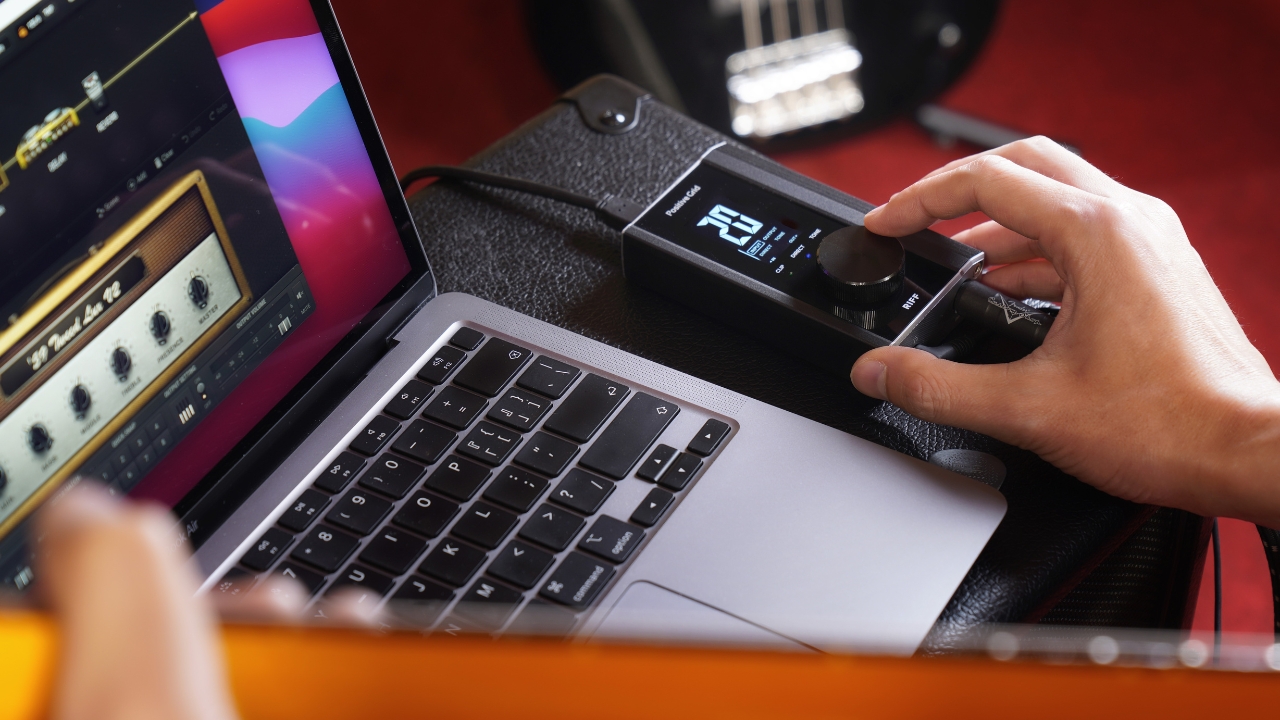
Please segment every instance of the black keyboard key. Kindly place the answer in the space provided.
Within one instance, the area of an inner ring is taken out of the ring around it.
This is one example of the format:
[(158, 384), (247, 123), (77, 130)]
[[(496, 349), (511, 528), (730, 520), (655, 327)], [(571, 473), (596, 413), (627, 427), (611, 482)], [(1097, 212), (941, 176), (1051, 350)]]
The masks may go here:
[(315, 594), (323, 584), (325, 577), (299, 564), (287, 561), (280, 564), (273, 573), (297, 581), (305, 588), (309, 596)]
[(626, 476), (679, 411), (679, 407), (673, 403), (642, 393), (637, 393), (603, 432), (598, 439), (584, 455), (580, 463), (611, 478), (620, 479)]
[(485, 344), (472, 358), (458, 374), (454, 382), (459, 385), (488, 397), (494, 397), (507, 384), (528, 360), (531, 354), (529, 350), (498, 338), (491, 338)]
[(458, 448), (458, 452), (490, 465), (499, 465), (505, 460), (519, 443), (520, 435), (515, 432), (482, 420), (466, 437)]
[(459, 500), (469, 500), (489, 477), (490, 469), (456, 455), (450, 455), (429, 477), (424, 486)]
[(432, 493), (420, 491), (409, 500), (392, 519), (393, 524), (431, 538), (438, 536), (457, 513), (460, 505)]
[(306, 529), (330, 501), (330, 497), (316, 490), (308, 489), (297, 499), (281, 517), (279, 521), (280, 525), (294, 532), (300, 532)]
[(427, 464), (435, 463), (456, 439), (457, 435), (449, 430), (434, 424), (419, 420), (412, 423), (409, 427), (393, 445), (393, 450)]
[(544, 503), (520, 530), (519, 537), (536, 542), (555, 551), (560, 551), (566, 549), (585, 524), (585, 519), (573, 513)]
[(372, 532), (392, 508), (392, 503), (375, 495), (364, 492), (357, 488), (343, 497), (326, 516), (326, 521), (362, 536)]
[(454, 586), (460, 586), (472, 577), (487, 557), (485, 552), (447, 537), (432, 550), (419, 568), (420, 572)]
[(488, 412), (487, 419), (505, 424), (522, 432), (526, 432), (531, 429), (551, 407), (551, 402), (535, 394), (519, 390), (509, 390), (495, 406)]
[(577, 622), (577, 616), (563, 607), (546, 601), (540, 598), (535, 598), (529, 602), (504, 633), (505, 636), (520, 635), (561, 638), (566, 637), (573, 629)]
[(316, 480), (313, 485), (317, 488), (335, 494), (343, 490), (365, 464), (366, 459), (353, 453), (344, 451), (335, 460)]
[(474, 351), (483, 341), (485, 336), (480, 332), (474, 329), (465, 327), (460, 327), (452, 337), (449, 342), (453, 345), (468, 351)]
[(594, 374), (588, 374), (545, 423), (543, 428), (581, 443), (590, 439), (630, 390), (627, 386)]
[(472, 630), (495, 630), (501, 627), (514, 611), (523, 597), (520, 592), (482, 577), (475, 582), (460, 600), (453, 612), (476, 625)]
[(277, 528), (271, 528), (266, 531), (244, 556), (240, 562), (248, 568), (261, 572), (266, 570), (284, 551), (292, 543), (294, 536), (289, 533)]
[(573, 469), (556, 487), (550, 496), (551, 500), (590, 516), (598, 511), (615, 487), (613, 482), (578, 469)]
[(324, 597), (329, 598), (343, 590), (346, 597), (358, 607), (376, 605), (391, 589), (394, 584), (394, 579), (367, 568), (353, 565), (347, 568), (334, 582), (326, 592)]
[(360, 560), (395, 575), (404, 574), (415, 563), (425, 550), (427, 545), (426, 541), (404, 531), (388, 527), (377, 533), (360, 555)]
[(487, 405), (488, 401), (474, 394), (455, 387), (450, 386), (443, 389), (439, 395), (429, 404), (424, 412), (424, 416), (456, 429), (465, 429)]
[(560, 398), (581, 372), (578, 368), (544, 356), (539, 356), (534, 362), (520, 377), (517, 381), (518, 386), (526, 389), (535, 391), (556, 399)]
[(434, 623), (454, 596), (454, 591), (442, 585), (422, 577), (411, 576), (392, 597), (386, 609), (393, 615), (407, 624), (418, 627), (426, 627)]
[(322, 525), (311, 531), (294, 550), (291, 555), (293, 558), (313, 566), (327, 573), (335, 572), (354, 551), (359, 542), (356, 538), (329, 527)]
[(694, 438), (689, 444), (687, 449), (691, 452), (704, 457), (713, 453), (730, 431), (730, 426), (720, 420), (708, 419)]
[(384, 453), (362, 476), (358, 485), (398, 499), (405, 496), (425, 471), (424, 466)]
[(232, 568), (211, 588), (210, 592), (214, 592), (231, 597), (236, 597), (245, 594), (255, 584), (256, 574), (237, 566)]
[(431, 395), (434, 390), (429, 384), (416, 380), (410, 380), (383, 410), (388, 414), (402, 420), (407, 420), (415, 415), (419, 406)]
[(518, 540), (513, 540), (504, 547), (487, 569), (488, 574), (521, 588), (531, 589), (547, 571), (555, 560), (553, 555)]
[(483, 498), (498, 503), (521, 513), (527, 512), (546, 490), (550, 483), (548, 480), (521, 469), (513, 467), (508, 467), (499, 473), (498, 477), (486, 488)]
[(554, 478), (562, 473), (569, 463), (578, 454), (579, 446), (543, 432), (538, 432), (533, 435), (529, 441), (515, 457), (514, 462)]
[(496, 548), (515, 526), (518, 520), (516, 515), (483, 502), (475, 502), (455, 525), (452, 532), (462, 539), (470, 541), (488, 549)]
[(418, 378), (435, 385), (442, 384), (466, 357), (466, 353), (452, 347), (445, 346), (439, 349), (435, 355), (417, 373)]
[(680, 491), (686, 487), (702, 465), (702, 459), (691, 453), (681, 453), (668, 470), (659, 480), (659, 485), (674, 491)]
[(578, 544), (578, 549), (594, 554), (616, 563), (620, 563), (627, 560), (645, 536), (645, 532), (639, 528), (606, 515), (602, 515), (596, 520)]
[(399, 428), (399, 424), (390, 418), (381, 415), (375, 417), (369, 424), (351, 443), (350, 449), (368, 456), (373, 455), (380, 451)]
[(655, 483), (677, 452), (676, 448), (660, 443), (653, 451), (645, 462), (639, 468), (635, 474), (640, 478)]
[(560, 564), (540, 589), (541, 596), (578, 610), (585, 609), (599, 594), (615, 573), (614, 568), (608, 564), (577, 552), (571, 552)]
[(671, 505), (674, 499), (674, 494), (660, 488), (653, 488), (633, 513), (630, 518), (630, 522), (646, 527), (654, 526)]

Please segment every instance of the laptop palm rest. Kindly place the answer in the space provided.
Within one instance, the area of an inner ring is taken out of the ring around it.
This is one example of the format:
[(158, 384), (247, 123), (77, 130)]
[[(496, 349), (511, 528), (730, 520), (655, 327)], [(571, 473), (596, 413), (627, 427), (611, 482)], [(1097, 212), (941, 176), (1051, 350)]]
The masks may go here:
[(714, 607), (645, 581), (631, 583), (593, 635), (594, 639), (629, 639), (642, 638), (666, 641), (711, 644), (737, 644), (780, 650), (811, 651), (808, 647)]

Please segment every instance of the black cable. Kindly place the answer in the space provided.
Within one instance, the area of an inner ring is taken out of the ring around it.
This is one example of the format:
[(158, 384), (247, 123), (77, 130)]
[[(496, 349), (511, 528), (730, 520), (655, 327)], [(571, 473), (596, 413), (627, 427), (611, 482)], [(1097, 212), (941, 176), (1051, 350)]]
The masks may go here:
[(1216, 664), (1220, 655), (1222, 627), (1222, 586), (1221, 545), (1218, 518), (1214, 517), (1212, 523), (1212, 537), (1214, 568), (1214, 648), (1213, 657)]
[(1276, 639), (1280, 641), (1280, 532), (1273, 529), (1258, 525), (1257, 528), (1268, 563), (1273, 595), (1273, 620), (1275, 624)]
[(547, 198), (593, 211), (604, 222), (615, 229), (621, 229), (637, 218), (643, 210), (641, 206), (627, 199), (612, 195), (599, 199), (576, 193), (560, 188), (531, 181), (471, 169), (452, 166), (426, 166), (409, 171), (400, 180), (401, 192), (406, 192), (415, 183), (423, 179), (434, 178), (457, 180), (507, 189)]

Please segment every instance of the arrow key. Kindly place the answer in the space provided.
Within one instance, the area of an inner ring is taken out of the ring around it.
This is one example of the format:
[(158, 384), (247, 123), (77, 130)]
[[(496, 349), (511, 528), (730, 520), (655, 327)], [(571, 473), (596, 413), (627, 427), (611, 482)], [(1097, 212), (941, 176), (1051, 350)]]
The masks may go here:
[(702, 465), (702, 460), (695, 455), (686, 452), (681, 454), (666, 472), (659, 479), (658, 484), (673, 491), (680, 491), (686, 487)]
[(531, 589), (548, 570), (554, 560), (554, 556), (518, 540), (513, 540), (501, 551), (489, 567), (487, 573), (521, 588)]
[(712, 454), (729, 432), (731, 428), (726, 423), (715, 419), (708, 419), (688, 446), (689, 451), (704, 457)]
[(631, 516), (631, 522), (645, 527), (653, 527), (670, 506), (674, 499), (674, 494), (660, 488), (653, 488)]

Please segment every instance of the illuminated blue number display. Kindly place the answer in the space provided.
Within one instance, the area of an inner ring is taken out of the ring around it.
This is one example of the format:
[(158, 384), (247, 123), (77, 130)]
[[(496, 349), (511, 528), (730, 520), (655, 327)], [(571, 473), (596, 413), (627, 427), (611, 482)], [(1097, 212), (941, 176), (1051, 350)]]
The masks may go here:
[(696, 226), (700, 227), (710, 225), (719, 228), (719, 236), (724, 239), (740, 247), (745, 246), (762, 227), (763, 223), (718, 203)]

